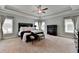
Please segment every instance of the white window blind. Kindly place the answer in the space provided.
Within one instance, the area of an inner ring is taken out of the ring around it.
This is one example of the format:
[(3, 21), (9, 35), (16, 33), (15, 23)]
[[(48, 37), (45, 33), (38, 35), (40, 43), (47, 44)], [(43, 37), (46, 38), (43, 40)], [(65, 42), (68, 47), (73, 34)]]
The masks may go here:
[(7, 18), (6, 18), (4, 22), (2, 27), (3, 29), (3, 34), (9, 34), (13, 33), (13, 19)]
[(74, 21), (73, 23), (72, 19), (65, 19), (65, 32), (68, 33), (74, 33)]

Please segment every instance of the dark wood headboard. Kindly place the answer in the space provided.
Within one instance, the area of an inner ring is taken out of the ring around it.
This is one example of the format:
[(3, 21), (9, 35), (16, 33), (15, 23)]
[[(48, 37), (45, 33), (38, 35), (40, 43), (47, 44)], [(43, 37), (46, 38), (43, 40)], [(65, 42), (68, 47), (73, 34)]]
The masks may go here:
[(18, 23), (18, 31), (20, 31), (20, 27), (33, 27), (33, 24), (31, 23)]

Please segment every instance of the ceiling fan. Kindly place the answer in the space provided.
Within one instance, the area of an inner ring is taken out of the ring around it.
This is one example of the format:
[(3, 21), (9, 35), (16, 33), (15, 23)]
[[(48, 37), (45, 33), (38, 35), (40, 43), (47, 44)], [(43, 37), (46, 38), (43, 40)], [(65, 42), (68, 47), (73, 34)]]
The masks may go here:
[(40, 6), (39, 4), (36, 8), (37, 8), (36, 12), (39, 14), (43, 13), (47, 13), (45, 11), (49, 9), (47, 8), (42, 8), (41, 4)]

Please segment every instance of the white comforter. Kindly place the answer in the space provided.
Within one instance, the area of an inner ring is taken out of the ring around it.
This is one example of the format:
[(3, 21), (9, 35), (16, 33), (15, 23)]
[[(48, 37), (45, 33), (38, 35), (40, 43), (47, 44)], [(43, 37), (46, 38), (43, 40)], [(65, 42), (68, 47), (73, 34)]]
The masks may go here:
[[(26, 36), (32, 34), (30, 33), (24, 33), (22, 41), (26, 41), (26, 39), (27, 41)], [(42, 30), (32, 30), (31, 32), (35, 33), (44, 32)], [(23, 31), (19, 31), (18, 35), (21, 35), (21, 32)]]

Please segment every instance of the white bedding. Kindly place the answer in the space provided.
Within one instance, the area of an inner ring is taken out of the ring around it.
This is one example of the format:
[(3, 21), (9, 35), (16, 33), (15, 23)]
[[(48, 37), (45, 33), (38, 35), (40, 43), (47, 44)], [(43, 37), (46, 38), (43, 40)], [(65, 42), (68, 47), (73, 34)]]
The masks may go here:
[(24, 33), (22, 41), (26, 41), (27, 40), (26, 36), (32, 34), (30, 33)]
[[(21, 36), (21, 32), (24, 31), (28, 31), (29, 30), (34, 33), (44, 32), (41, 30), (36, 30), (32, 27), (33, 28), (29, 27), (21, 27), (19, 32), (18, 33), (19, 36)], [(26, 36), (32, 34), (30, 33), (24, 33), (22, 41), (26, 41), (26, 39), (27, 41)]]
[[(26, 42), (25, 41), (27, 40), (26, 36), (32, 34), (30, 33), (24, 33), (22, 41)], [(35, 31), (31, 31), (34, 33), (43, 32), (40, 30), (33, 30)]]
[(22, 31), (31, 31), (35, 30), (34, 27), (21, 27), (19, 32), (18, 33), (19, 37), (20, 36)]

